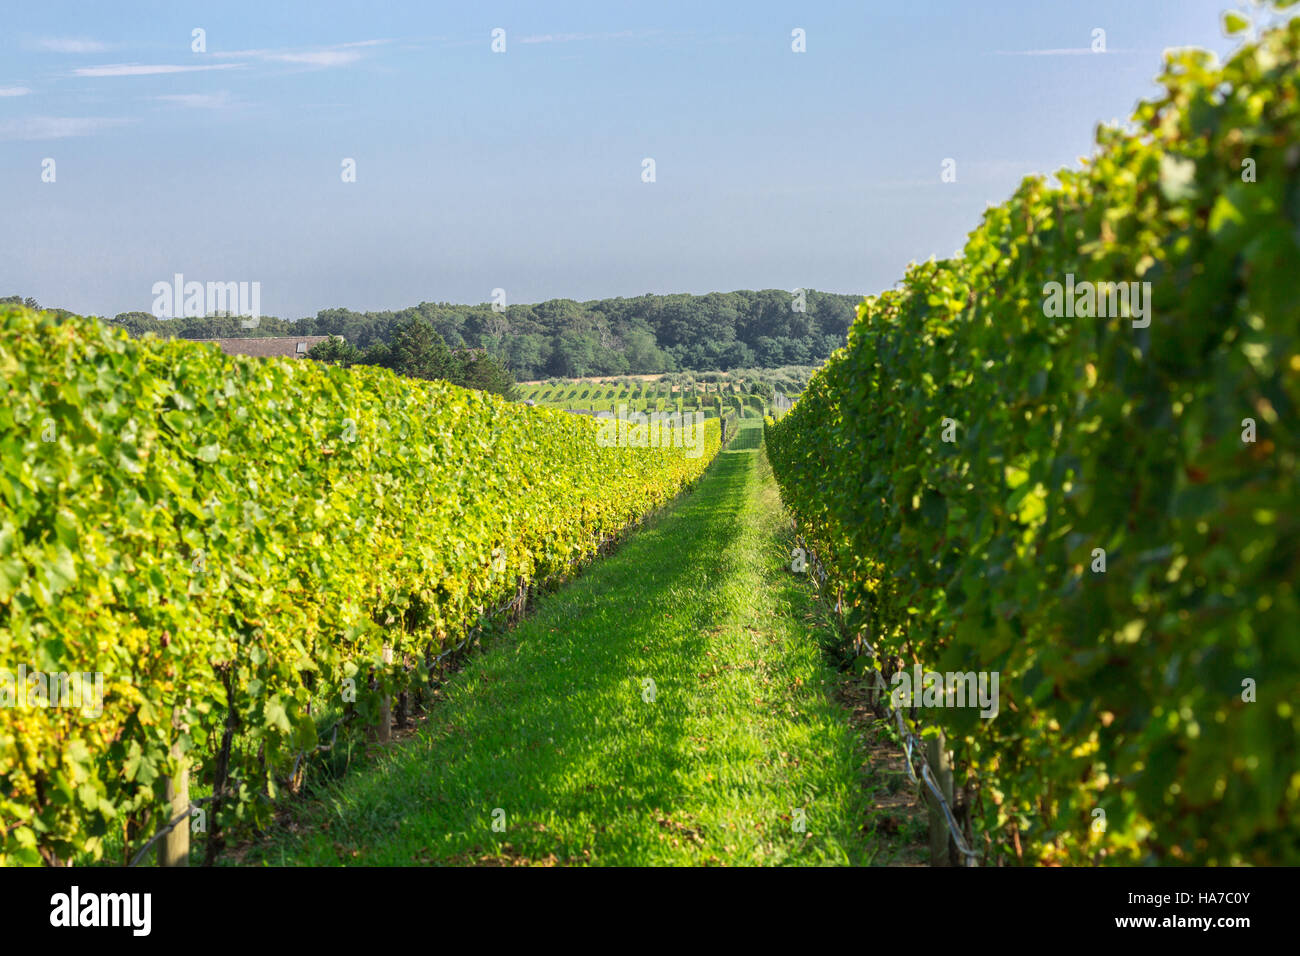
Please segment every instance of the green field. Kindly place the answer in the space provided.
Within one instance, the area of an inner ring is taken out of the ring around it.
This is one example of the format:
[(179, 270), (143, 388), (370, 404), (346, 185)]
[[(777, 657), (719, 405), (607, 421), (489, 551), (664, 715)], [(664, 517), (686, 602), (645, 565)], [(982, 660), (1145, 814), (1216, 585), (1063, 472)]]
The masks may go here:
[(861, 864), (891, 860), (903, 841), (874, 833), (872, 806), (884, 777), (867, 775), (861, 746), (833, 692), (841, 680), (809, 633), (810, 597), (806, 581), (788, 571), (789, 532), (761, 444), (761, 426), (747, 422), (694, 492), (567, 588), (542, 600), (535, 613), (465, 666), (416, 736), (295, 808), (291, 822), (244, 860), (280, 864), (568, 863), (622, 865), (673, 864)]

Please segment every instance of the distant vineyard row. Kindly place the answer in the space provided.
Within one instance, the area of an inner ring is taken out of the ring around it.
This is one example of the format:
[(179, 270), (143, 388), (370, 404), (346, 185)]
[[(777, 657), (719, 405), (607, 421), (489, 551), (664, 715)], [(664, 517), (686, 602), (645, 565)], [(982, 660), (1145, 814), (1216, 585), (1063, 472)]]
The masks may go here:
[(760, 417), (771, 408), (775, 392), (794, 396), (804, 388), (812, 369), (792, 369), (783, 371), (759, 373), (764, 377), (735, 378), (727, 373), (706, 373), (698, 379), (674, 375), (645, 381), (612, 379), (599, 381), (569, 380), (553, 380), (516, 386), (520, 400), (549, 407), (599, 412), (606, 411), (616, 412), (621, 405), (633, 411), (683, 411), (702, 410), (712, 418), (729, 410), (742, 417)]
[(241, 358), (181, 340), (134, 339), (101, 323), (5, 307), (0, 313), (0, 674), (96, 675), (103, 685), (99, 710), (18, 702), (0, 708), (0, 864), (95, 858), (116, 840), (139, 841), (158, 828), (165, 783), (184, 756), (196, 787), (211, 793), (209, 829), (236, 820), (262, 820), (326, 724), (373, 723), (382, 697), (426, 689), (436, 655), (527, 583), (564, 574), (622, 529), (671, 499), (700, 475), (719, 446), (718, 422), (705, 423), (701, 449), (600, 447), (590, 419), (520, 405), (442, 383), (407, 380), (380, 369)]
[[(887, 685), (917, 664), (934, 673), (1000, 674), (1000, 707), (992, 720), (939, 694), (916, 700), (921, 721), (942, 728), (955, 751), (960, 809), (982, 855), (1012, 862), (1300, 863), (1300, 600), (1300, 496), (1297, 491), (1300, 378), (1300, 21), (1292, 20), (1218, 67), (1204, 51), (1170, 53), (1160, 99), (1138, 107), (1135, 133), (1103, 128), (1097, 155), (1080, 171), (1058, 172), (1059, 186), (1028, 178), (1009, 201), (988, 211), (959, 259), (912, 266), (899, 289), (863, 301), (848, 339), (786, 417), (766, 429), (769, 453), (786, 501), (829, 572), (828, 587), (843, 600), (852, 634), (869, 644)], [(1091, 282), (1149, 283), (1146, 317), (1087, 297)], [(1064, 310), (1052, 299), (1064, 289), (1078, 290)]]

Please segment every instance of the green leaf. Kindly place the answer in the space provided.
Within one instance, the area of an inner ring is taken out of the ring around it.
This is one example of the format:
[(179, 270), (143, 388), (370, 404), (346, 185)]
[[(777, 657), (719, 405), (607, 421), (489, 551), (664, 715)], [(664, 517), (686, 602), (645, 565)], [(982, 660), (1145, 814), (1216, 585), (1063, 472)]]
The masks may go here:
[(1242, 32), (1250, 28), (1251, 24), (1249, 20), (1244, 16), (1236, 12), (1230, 11), (1224, 14), (1224, 26), (1225, 32), (1229, 35), (1234, 35)]
[(1168, 153), (1160, 158), (1160, 183), (1161, 191), (1168, 200), (1175, 203), (1186, 201), (1196, 197), (1195, 179), (1196, 163), (1190, 159)]
[(269, 728), (274, 728), (288, 735), (292, 728), (285, 708), (279, 696), (275, 695), (268, 700), (264, 712), (264, 725)]

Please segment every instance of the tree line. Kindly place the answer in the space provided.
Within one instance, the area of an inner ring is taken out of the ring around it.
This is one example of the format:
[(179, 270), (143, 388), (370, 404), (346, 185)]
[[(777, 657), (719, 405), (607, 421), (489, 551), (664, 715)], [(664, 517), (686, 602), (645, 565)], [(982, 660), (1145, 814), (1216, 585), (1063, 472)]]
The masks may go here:
[(332, 344), (314, 352), (313, 357), (345, 364), (377, 364), (420, 377), (448, 377), (455, 382), (509, 394), (506, 379), (601, 376), (819, 364), (844, 343), (860, 296), (808, 291), (768, 290), (704, 294), (645, 295), (578, 302), (567, 298), (502, 307), (427, 302), (397, 311), (360, 312), (336, 307), (295, 321), (264, 315), (256, 328), (246, 329), (234, 314), (162, 319), (147, 312), (125, 312), (105, 320), (138, 337), (145, 334), (196, 339), (256, 336), (335, 335), (345, 338), (346, 346)]
[(339, 334), (359, 349), (392, 342), (394, 331), (418, 317), (426, 321), (451, 349), (480, 348), (504, 363), (520, 379), (659, 373), (689, 369), (699, 371), (819, 364), (843, 344), (860, 296), (807, 291), (799, 298), (784, 289), (725, 293), (648, 295), (577, 302), (568, 298), (508, 306), (497, 312), (491, 304), (465, 305), (426, 302), (402, 310), (361, 312), (335, 307), (295, 321), (264, 315), (256, 329), (244, 329), (235, 315), (160, 319), (147, 312), (126, 312), (107, 320), (136, 335), (148, 333), (189, 338)]

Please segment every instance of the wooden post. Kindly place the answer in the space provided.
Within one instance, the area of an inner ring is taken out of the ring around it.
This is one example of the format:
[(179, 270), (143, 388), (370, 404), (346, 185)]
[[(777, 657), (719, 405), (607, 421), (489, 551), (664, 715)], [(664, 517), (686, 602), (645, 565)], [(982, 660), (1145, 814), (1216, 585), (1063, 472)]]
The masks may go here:
[[(380, 715), (380, 724), (378, 734), (378, 738), (381, 743), (389, 741), (391, 737), (392, 709), (392, 700), (391, 695), (385, 695), (382, 701)], [(385, 665), (391, 664), (393, 660), (392, 646), (384, 645), (382, 649), (382, 660)]]
[(528, 587), (523, 576), (521, 575), (517, 577), (517, 590), (515, 606), (513, 616), (515, 622), (522, 621), (526, 613), (526, 605), (528, 594)]
[[(927, 785), (926, 794), (929, 807), (931, 866), (946, 867), (951, 865), (949, 845), (951, 838), (945, 814)], [(927, 743), (927, 761), (950, 809), (953, 802), (953, 778), (944, 736), (941, 731), (937, 737), (930, 738)]]
[(157, 851), (157, 862), (160, 867), (188, 867), (190, 837), (188, 764), (181, 752), (177, 738), (184, 729), (181, 719), (181, 708), (175, 708), (173, 715), (173, 742), (170, 755), (178, 761), (176, 774), (165, 783), (165, 800), (168, 808), (163, 823), (164, 827), (183, 814), (185, 818), (161, 838)]

